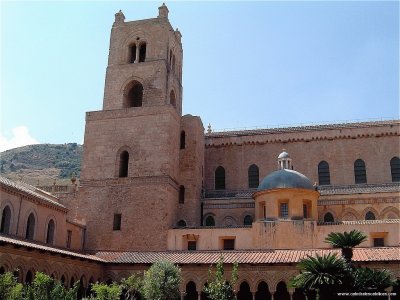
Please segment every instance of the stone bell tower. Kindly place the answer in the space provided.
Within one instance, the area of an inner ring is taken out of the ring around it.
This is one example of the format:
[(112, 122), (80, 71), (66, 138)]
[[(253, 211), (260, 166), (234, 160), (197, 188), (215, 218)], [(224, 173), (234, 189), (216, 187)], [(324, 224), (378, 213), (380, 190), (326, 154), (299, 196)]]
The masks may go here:
[(180, 171), (179, 158), (180, 152), (182, 97), (182, 48), (180, 31), (173, 29), (168, 19), (168, 8), (163, 4), (159, 9), (158, 17), (149, 19), (126, 22), (124, 14), (120, 11), (115, 14), (115, 21), (112, 27), (102, 110), (86, 113), (86, 122), (83, 159), (81, 177), (81, 187), (77, 203), (77, 213), (87, 223), (86, 250), (166, 250), (167, 240), (167, 230), (175, 225), (178, 218), (179, 178)]

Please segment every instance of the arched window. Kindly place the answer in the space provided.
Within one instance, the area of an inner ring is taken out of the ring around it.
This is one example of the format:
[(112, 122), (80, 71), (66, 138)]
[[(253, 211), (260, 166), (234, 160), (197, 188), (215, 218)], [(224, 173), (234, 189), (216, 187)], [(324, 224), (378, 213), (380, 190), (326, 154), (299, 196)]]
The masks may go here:
[(55, 226), (54, 220), (50, 220), (48, 224), (47, 231), (46, 243), (51, 244), (55, 243), (54, 242), (54, 238)]
[(205, 221), (205, 226), (215, 226), (215, 221), (213, 217), (211, 216), (207, 216), (206, 220)]
[(26, 233), (25, 238), (28, 239), (34, 239), (35, 229), (35, 218), (33, 213), (31, 213), (28, 218), (26, 228)]
[(74, 277), (71, 277), (70, 284), (70, 286), (68, 287), (72, 288), (75, 282), (75, 281)]
[(259, 169), (257, 165), (253, 164), (248, 169), (248, 187), (251, 188), (257, 188), (259, 184)]
[(186, 222), (184, 220), (180, 220), (177, 222), (177, 226), (180, 227), (186, 227)]
[(137, 48), (136, 44), (133, 44), (130, 48), (130, 63), (134, 63), (136, 59), (136, 56)]
[(324, 222), (334, 222), (334, 218), (332, 214), (333, 213), (327, 212), (324, 216)]
[(255, 300), (269, 300), (271, 299), (271, 295), (269, 291), (269, 288), (267, 283), (263, 281), (261, 281), (258, 285), (256, 294), (255, 295)]
[(356, 184), (367, 183), (366, 170), (365, 164), (363, 160), (361, 159), (357, 159), (354, 163), (354, 170), (355, 182)]
[(142, 105), (143, 91), (143, 87), (140, 83), (136, 82), (132, 87), (129, 92), (127, 98), (127, 107), (141, 107)]
[(225, 169), (221, 166), (220, 166), (216, 168), (215, 173), (215, 189), (218, 190), (224, 190), (225, 188)]
[(244, 281), (240, 284), (240, 288), (237, 294), (237, 299), (242, 300), (252, 300), (252, 293), (251, 293), (249, 284), (245, 281)]
[(122, 151), (120, 155), (119, 170), (119, 177), (127, 177), (128, 175), (129, 156), (129, 153), (126, 151)]
[(185, 149), (186, 143), (185, 144), (186, 136), (185, 131), (181, 131), (180, 138), (180, 149)]
[(375, 220), (376, 218), (375, 219), (375, 214), (373, 212), (369, 211), (368, 211), (365, 216), (365, 220)]
[(198, 300), (198, 294), (196, 289), (196, 285), (193, 281), (189, 281), (186, 285), (186, 293), (184, 299), (185, 300)]
[(329, 164), (325, 161), (321, 161), (318, 165), (318, 173), (319, 185), (330, 185), (330, 177)]
[(175, 92), (172, 90), (171, 89), (170, 96), (170, 103), (175, 109), (176, 107), (176, 99)]
[(253, 219), (250, 215), (246, 215), (244, 219), (244, 225), (252, 225)]
[(144, 62), (146, 58), (146, 43), (142, 43), (140, 46), (139, 55), (139, 62)]
[(31, 283), (33, 279), (33, 273), (29, 270), (26, 275), (25, 283)]
[(185, 199), (185, 188), (182, 184), (179, 189), (179, 203), (182, 204), (184, 203)]
[(392, 182), (399, 182), (400, 180), (400, 158), (398, 157), (394, 157), (390, 160), (391, 174), (392, 178)]
[(9, 234), (10, 232), (11, 214), (11, 210), (9, 206), (5, 206), (2, 213), (1, 226), (0, 232), (2, 233)]
[(276, 289), (276, 291), (274, 295), (274, 299), (289, 300), (290, 300), (290, 297), (289, 292), (288, 292), (286, 283), (282, 281), (281, 281), (277, 284)]

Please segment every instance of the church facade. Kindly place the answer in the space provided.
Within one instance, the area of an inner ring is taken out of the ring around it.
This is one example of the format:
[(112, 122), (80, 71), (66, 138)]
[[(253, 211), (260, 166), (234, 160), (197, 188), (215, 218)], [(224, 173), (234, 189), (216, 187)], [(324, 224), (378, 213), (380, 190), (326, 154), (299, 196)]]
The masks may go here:
[(182, 115), (182, 70), (183, 54), (180, 31), (173, 29), (168, 19), (168, 8), (162, 4), (157, 18), (127, 22), (121, 11), (116, 14), (112, 28), (102, 110), (87, 113), (82, 168), (79, 186), (73, 181), (66, 193), (49, 193), (21, 182), (12, 182), (4, 178), (0, 179), (1, 199), (0, 271), (19, 269), (20, 281), (30, 281), (34, 271), (44, 271), (68, 285), (79, 279), (85, 288), (95, 281), (117, 281), (136, 271), (142, 271), (158, 259), (167, 259), (182, 266), (183, 279), (181, 284), (182, 298), (201, 299), (209, 265), (217, 262), (222, 254), (229, 272), (232, 263), (239, 262), (238, 299), (302, 299), (301, 292), (286, 287), (289, 279), (298, 273), (296, 266), (300, 259), (310, 255), (338, 252), (323, 242), (328, 233), (359, 229), (369, 238), (356, 249), (354, 259), (357, 264), (389, 269), (400, 279), (400, 169), (399, 146), (400, 121), (396, 120), (222, 132), (206, 131), (199, 116)]

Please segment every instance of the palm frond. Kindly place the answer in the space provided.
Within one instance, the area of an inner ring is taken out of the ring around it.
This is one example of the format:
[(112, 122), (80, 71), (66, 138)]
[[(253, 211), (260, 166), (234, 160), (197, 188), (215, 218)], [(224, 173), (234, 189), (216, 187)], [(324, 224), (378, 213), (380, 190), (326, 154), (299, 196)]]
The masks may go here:
[(352, 248), (359, 245), (367, 239), (367, 236), (362, 232), (358, 230), (353, 230), (349, 232), (340, 233), (336, 232), (329, 233), (327, 237), (325, 238), (325, 242), (330, 244), (337, 248)]

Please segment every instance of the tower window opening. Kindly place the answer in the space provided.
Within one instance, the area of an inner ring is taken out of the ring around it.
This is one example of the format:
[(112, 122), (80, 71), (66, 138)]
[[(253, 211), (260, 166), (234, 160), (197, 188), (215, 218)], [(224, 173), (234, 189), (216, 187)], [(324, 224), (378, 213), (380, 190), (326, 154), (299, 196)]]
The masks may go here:
[(181, 131), (180, 140), (180, 149), (185, 149), (185, 145), (186, 147), (185, 142), (186, 136), (185, 131)]
[(223, 242), (223, 250), (234, 250), (235, 248), (235, 239), (224, 239)]
[(334, 222), (334, 218), (332, 214), (333, 213), (327, 212), (324, 216), (324, 220), (322, 221), (329, 223)]
[(144, 62), (146, 58), (146, 43), (144, 43), (140, 45), (139, 56), (139, 62)]
[(325, 161), (321, 161), (318, 165), (318, 173), (319, 185), (330, 185), (330, 175), (329, 164)]
[(136, 44), (133, 44), (130, 48), (130, 63), (134, 63), (136, 59), (136, 56), (137, 48)]
[(178, 107), (176, 105), (176, 98), (175, 94), (173, 90), (171, 90), (170, 95), (170, 103), (174, 108)]
[(365, 163), (362, 159), (357, 159), (354, 163), (354, 169), (355, 183), (358, 184), (367, 183), (367, 179)]
[(248, 187), (251, 188), (257, 188), (259, 184), (259, 169), (257, 165), (254, 164), (250, 166), (248, 170)]
[(48, 224), (47, 231), (46, 243), (51, 244), (55, 243), (54, 242), (55, 225), (54, 220), (50, 220)]
[(188, 241), (188, 245), (187, 250), (194, 251), (197, 249), (197, 242), (195, 241)]
[(303, 204), (303, 218), (305, 219), (309, 218), (309, 209), (307, 204)]
[(244, 225), (252, 225), (253, 221), (253, 220), (252, 216), (248, 215), (246, 215), (244, 219)]
[(186, 223), (184, 220), (179, 220), (177, 223), (177, 227), (186, 227), (187, 224)]
[(185, 201), (185, 188), (182, 184), (179, 189), (179, 204), (183, 204)]
[(215, 173), (215, 189), (218, 190), (224, 190), (225, 188), (225, 169), (221, 166), (220, 166), (216, 168)]
[(67, 230), (67, 237), (66, 246), (67, 248), (71, 248), (72, 236), (72, 232), (71, 230)]
[(25, 238), (28, 239), (33, 240), (35, 232), (35, 218), (33, 214), (34, 213), (31, 213), (28, 218), (26, 228), (26, 233)]
[(215, 226), (215, 221), (213, 217), (211, 216), (207, 216), (206, 220), (205, 221), (205, 226)]
[(122, 215), (120, 214), (114, 214), (113, 225), (113, 230), (115, 231), (117, 231), (121, 230), (121, 225)]
[(390, 160), (391, 174), (392, 178), (392, 182), (400, 182), (400, 158), (398, 157), (394, 157)]
[(119, 177), (127, 177), (128, 175), (129, 156), (129, 153), (126, 151), (123, 151), (120, 155), (119, 172)]
[(376, 238), (373, 238), (373, 247), (384, 247), (384, 238), (380, 237)]
[(172, 58), (172, 69), (175, 73), (175, 55), (173, 55)]
[(9, 206), (5, 206), (2, 213), (1, 226), (0, 232), (2, 233), (9, 234), (10, 232), (11, 214), (11, 210)]
[(127, 107), (141, 107), (142, 105), (143, 91), (143, 87), (140, 83), (136, 83), (130, 90), (127, 97)]

